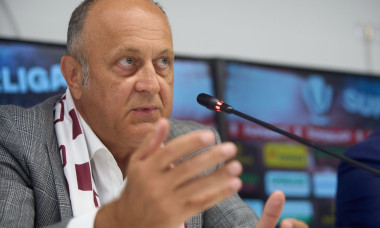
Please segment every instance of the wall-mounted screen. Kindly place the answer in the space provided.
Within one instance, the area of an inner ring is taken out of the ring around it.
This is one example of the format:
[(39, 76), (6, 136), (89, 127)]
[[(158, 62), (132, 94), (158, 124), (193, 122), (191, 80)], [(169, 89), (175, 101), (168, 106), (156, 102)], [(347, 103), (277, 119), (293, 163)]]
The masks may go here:
[(215, 119), (215, 114), (209, 111), (197, 103), (196, 99), (198, 94), (203, 92), (204, 93), (214, 94), (214, 82), (212, 64), (211, 60), (194, 59), (183, 57), (176, 57), (174, 64), (174, 73), (175, 77), (174, 83), (173, 106), (172, 117), (181, 120), (193, 120), (200, 123), (213, 126), (216, 126)]
[(49, 44), (34, 42), (0, 39), (0, 104), (13, 104), (28, 107), (32, 106), (53, 95), (63, 93), (66, 87), (66, 83), (60, 71), (60, 57), (66, 53), (66, 47), (62, 45)]
[[(225, 101), (237, 110), (297, 135), (315, 142), (336, 153), (343, 154), (346, 148), (366, 138), (373, 129), (380, 125), (380, 78), (346, 73), (327, 72), (308, 69), (301, 69), (268, 65), (261, 65), (227, 60), (226, 67), (225, 94)], [(233, 115), (227, 115), (227, 132), (228, 138), (236, 143), (239, 149), (238, 158), (243, 164), (244, 172), (241, 177), (244, 184), (240, 194), (259, 214), (267, 197), (275, 190), (280, 189), (286, 194), (287, 200), (282, 217), (294, 217), (306, 221), (312, 227), (334, 227), (334, 201), (337, 181), (336, 170), (340, 160), (310, 148), (260, 126)]]

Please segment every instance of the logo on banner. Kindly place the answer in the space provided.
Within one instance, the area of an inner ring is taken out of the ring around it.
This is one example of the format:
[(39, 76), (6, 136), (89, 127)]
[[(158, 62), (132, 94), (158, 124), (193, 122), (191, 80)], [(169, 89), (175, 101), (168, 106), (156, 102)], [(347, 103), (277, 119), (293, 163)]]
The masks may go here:
[[(353, 88), (348, 88), (343, 91), (343, 106), (346, 111), (353, 114), (359, 114), (364, 117), (369, 118), (373, 118), (377, 120), (380, 119), (380, 97), (378, 94), (374, 94), (363, 92)], [(370, 88), (368, 85), (368, 89)]]
[(308, 200), (287, 200), (284, 206), (283, 211), (280, 217), (280, 220), (286, 218), (295, 218), (299, 220), (301, 220), (309, 224), (313, 221), (313, 219), (314, 211), (312, 202)]
[(309, 197), (311, 193), (311, 187), (310, 178), (308, 173), (303, 171), (269, 171), (264, 175), (265, 183), (265, 191), (268, 196), (274, 191), (279, 190), (283, 191), (286, 196), (291, 197), (295, 197), (300, 198), (305, 197)]
[(263, 148), (263, 152), (264, 156), (263, 159), (266, 166), (272, 168), (295, 168), (302, 169), (307, 167), (308, 161), (308, 155), (307, 148), (303, 145), (283, 143), (266, 143)]
[(336, 173), (332, 172), (317, 172), (312, 176), (313, 182), (313, 186), (314, 196), (318, 198), (331, 198), (335, 197), (336, 191), (337, 181), (337, 177)]
[(53, 64), (49, 69), (39, 66), (33, 66), (28, 69), (25, 67), (21, 67), (21, 66), (17, 68), (16, 74), (12, 74), (10, 68), (5, 66), (0, 67), (0, 93), (5, 94), (20, 94), (33, 93), (37, 94), (44, 93), (55, 92), (62, 88), (66, 88), (66, 83), (61, 73), (59, 64)]
[(329, 122), (329, 118), (326, 113), (330, 110), (333, 98), (333, 89), (330, 85), (326, 84), (325, 80), (322, 76), (318, 75), (311, 75), (305, 84), (302, 89), (303, 97), (306, 104), (311, 113), (311, 122), (318, 126), (326, 126)]

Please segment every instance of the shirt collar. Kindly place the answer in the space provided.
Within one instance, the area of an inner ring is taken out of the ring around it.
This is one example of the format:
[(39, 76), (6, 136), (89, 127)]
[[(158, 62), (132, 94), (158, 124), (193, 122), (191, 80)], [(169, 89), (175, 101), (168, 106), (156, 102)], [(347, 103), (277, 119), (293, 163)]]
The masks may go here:
[(94, 154), (98, 151), (103, 150), (109, 151), (106, 147), (95, 134), (90, 127), (82, 117), (78, 112), (78, 114), (80, 123), (81, 123), (84, 133), (84, 135), (86, 139), (87, 146), (89, 153), (90, 159), (93, 159)]

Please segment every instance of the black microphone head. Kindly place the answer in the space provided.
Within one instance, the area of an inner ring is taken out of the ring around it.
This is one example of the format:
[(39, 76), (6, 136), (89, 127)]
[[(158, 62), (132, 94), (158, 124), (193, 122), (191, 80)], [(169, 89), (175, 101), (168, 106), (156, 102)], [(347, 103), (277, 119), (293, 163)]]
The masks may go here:
[(203, 106), (211, 110), (215, 111), (214, 105), (215, 106), (219, 100), (216, 98), (204, 93), (200, 93), (197, 97), (197, 102)]
[(232, 107), (226, 104), (218, 99), (214, 97), (204, 93), (200, 93), (197, 97), (197, 102), (203, 106), (213, 111), (221, 112), (222, 111), (227, 113), (231, 113), (233, 109)]

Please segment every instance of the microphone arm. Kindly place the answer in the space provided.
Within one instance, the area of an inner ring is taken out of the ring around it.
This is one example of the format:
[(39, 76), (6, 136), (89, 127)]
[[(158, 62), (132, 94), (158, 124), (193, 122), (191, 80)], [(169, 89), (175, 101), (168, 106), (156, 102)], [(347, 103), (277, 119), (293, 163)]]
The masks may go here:
[(363, 169), (372, 173), (380, 177), (380, 171), (364, 164), (348, 157), (330, 151), (324, 148), (320, 145), (316, 143), (298, 136), (291, 133), (278, 128), (270, 124), (243, 113), (233, 109), (231, 106), (221, 101), (216, 98), (204, 93), (202, 93), (197, 96), (197, 102), (203, 106), (213, 111), (222, 112), (229, 114), (234, 114), (245, 119), (285, 136), (301, 143), (308, 146), (328, 154), (337, 158), (355, 167)]

